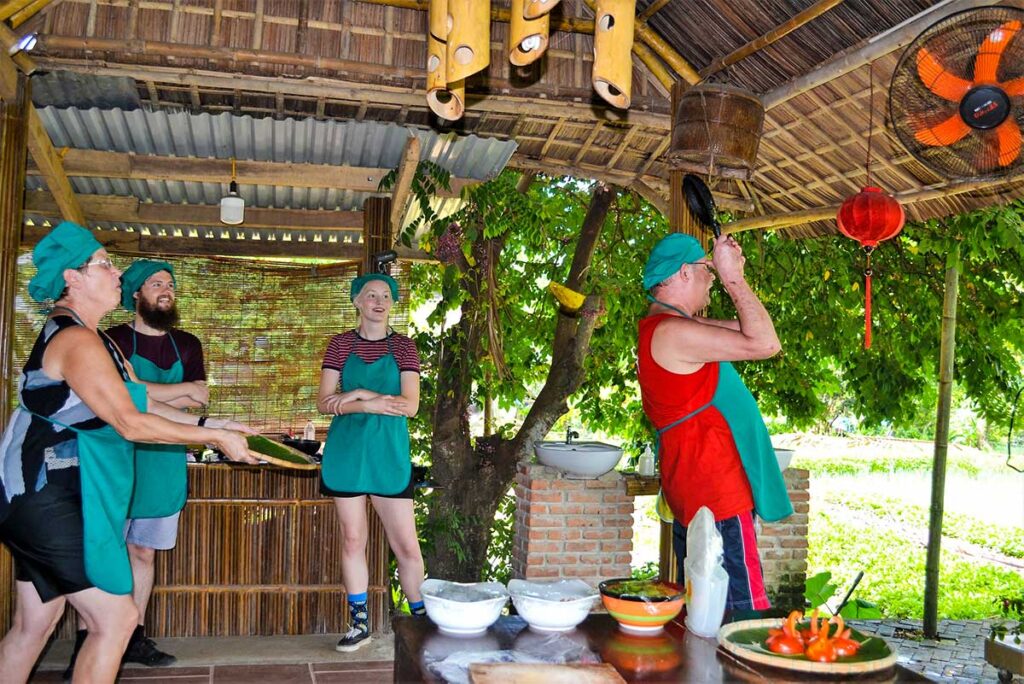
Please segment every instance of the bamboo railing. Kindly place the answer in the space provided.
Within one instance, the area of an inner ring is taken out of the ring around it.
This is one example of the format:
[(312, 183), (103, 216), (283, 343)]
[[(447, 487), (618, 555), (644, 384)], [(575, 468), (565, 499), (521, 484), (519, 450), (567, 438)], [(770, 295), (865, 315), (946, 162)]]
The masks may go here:
[[(156, 580), (146, 619), (147, 633), (154, 637), (250, 636), (342, 633), (347, 623), (346, 591), (341, 581), (341, 540), (333, 500), (319, 495), (317, 471), (289, 471), (267, 467), (212, 464), (189, 466), (190, 497), (181, 517), (176, 549), (157, 553)], [(381, 522), (369, 506), (369, 536), (367, 555), (369, 570), (369, 610), (371, 631), (390, 630), (389, 554)], [(12, 591), (0, 592), (0, 631), (7, 631), (12, 615)], [(69, 609), (56, 630), (63, 639), (73, 635), (76, 616)], [(11, 558), (6, 550), (0, 550), (0, 577), (12, 578)]]

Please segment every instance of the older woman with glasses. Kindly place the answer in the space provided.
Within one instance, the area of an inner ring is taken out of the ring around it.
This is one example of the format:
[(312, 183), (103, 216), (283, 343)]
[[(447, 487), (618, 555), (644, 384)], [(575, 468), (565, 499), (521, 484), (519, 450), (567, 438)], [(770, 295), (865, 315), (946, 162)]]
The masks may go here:
[(252, 431), (232, 421), (208, 420), (200, 428), (198, 418), (148, 398), (117, 346), (97, 331), (100, 319), (120, 304), (120, 271), (88, 230), (67, 221), (56, 227), (34, 248), (33, 261), (38, 271), (28, 286), (32, 299), (54, 304), (23, 368), (18, 391), (19, 405), (12, 415), (0, 447), (0, 540), (15, 558), (16, 608), (13, 626), (0, 643), (0, 670), (3, 682), (25, 682), (68, 601), (80, 613), (89, 630), (74, 671), (74, 682), (114, 682), (127, 640), (138, 622), (131, 594), (132, 578), (123, 529), (132, 491), (135, 443), (209, 443), (237, 461), (255, 462), (240, 431)]

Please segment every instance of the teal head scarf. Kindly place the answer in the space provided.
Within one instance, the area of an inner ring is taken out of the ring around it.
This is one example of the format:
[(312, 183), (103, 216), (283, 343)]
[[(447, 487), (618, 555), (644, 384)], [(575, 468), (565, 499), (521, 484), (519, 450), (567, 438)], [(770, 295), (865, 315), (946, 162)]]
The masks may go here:
[(147, 279), (156, 273), (167, 270), (176, 286), (176, 281), (172, 265), (165, 261), (141, 259), (134, 262), (124, 272), (121, 277), (122, 291), (122, 307), (133, 313), (136, 309), (134, 294), (139, 291)]
[(652, 250), (644, 269), (643, 282), (643, 290), (649, 290), (677, 273), (684, 264), (693, 264), (707, 255), (697, 239), (691, 236), (679, 233), (672, 233), (661, 239)]
[(357, 277), (352, 281), (350, 295), (353, 301), (365, 285), (370, 281), (377, 280), (387, 283), (390, 289), (393, 302), (399, 302), (399, 291), (397, 281), (389, 275), (378, 273), (370, 273)]
[(27, 288), (33, 300), (40, 302), (58, 299), (65, 288), (65, 283), (63, 274), (66, 269), (80, 267), (87, 262), (92, 254), (103, 247), (93, 236), (89, 230), (73, 222), (65, 221), (59, 224), (37, 243), (33, 251), (33, 262), (37, 270)]

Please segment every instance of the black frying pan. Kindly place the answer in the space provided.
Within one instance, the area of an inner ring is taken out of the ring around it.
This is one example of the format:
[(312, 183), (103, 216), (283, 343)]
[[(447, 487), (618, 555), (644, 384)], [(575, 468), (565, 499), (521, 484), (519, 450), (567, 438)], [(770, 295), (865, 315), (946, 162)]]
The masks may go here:
[(709, 188), (698, 176), (691, 174), (686, 174), (683, 180), (683, 190), (686, 202), (690, 210), (704, 227), (711, 229), (716, 239), (721, 235), (721, 229), (714, 200)]

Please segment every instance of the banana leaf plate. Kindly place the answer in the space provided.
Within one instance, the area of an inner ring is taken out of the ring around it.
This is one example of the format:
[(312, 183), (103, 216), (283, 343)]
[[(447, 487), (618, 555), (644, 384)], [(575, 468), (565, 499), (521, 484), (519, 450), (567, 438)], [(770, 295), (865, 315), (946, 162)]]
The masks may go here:
[(275, 466), (292, 469), (310, 470), (318, 468), (316, 463), (309, 455), (275, 440), (270, 439), (260, 435), (247, 435), (248, 449), (257, 454), (261, 460)]
[(855, 629), (851, 629), (851, 638), (862, 644), (857, 654), (829, 663), (823, 663), (807, 659), (804, 655), (783, 655), (772, 652), (764, 644), (769, 635), (769, 628), (780, 628), (785, 620), (776, 618), (741, 621), (721, 626), (718, 636), (719, 645), (726, 651), (748, 661), (781, 669), (828, 675), (854, 675), (884, 670), (895, 666), (897, 657), (895, 650), (882, 638), (863, 634)]

